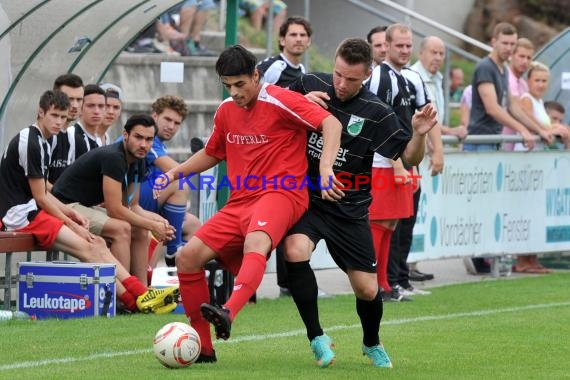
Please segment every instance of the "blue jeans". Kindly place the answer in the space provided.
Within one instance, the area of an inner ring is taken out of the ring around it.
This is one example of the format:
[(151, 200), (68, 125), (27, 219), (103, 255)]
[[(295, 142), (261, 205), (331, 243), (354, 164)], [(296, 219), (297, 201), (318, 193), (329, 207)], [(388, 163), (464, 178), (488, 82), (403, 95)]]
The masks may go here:
[(198, 11), (202, 11), (215, 9), (217, 7), (213, 0), (200, 0), (202, 1), (194, 0), (185, 0), (181, 7), (190, 7), (197, 6)]
[(468, 152), (482, 152), (497, 151), (498, 149), (498, 144), (464, 144), (463, 147), (463, 151)]

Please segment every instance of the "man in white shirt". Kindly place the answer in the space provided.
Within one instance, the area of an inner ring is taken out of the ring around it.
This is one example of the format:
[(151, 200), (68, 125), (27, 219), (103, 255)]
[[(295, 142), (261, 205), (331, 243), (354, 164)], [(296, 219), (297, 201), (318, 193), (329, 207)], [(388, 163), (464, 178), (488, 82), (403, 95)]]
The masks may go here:
[(439, 38), (435, 36), (427, 36), (420, 42), (419, 60), (410, 67), (412, 69), (419, 73), (426, 87), (428, 94), (438, 113), (438, 122), (440, 123), (442, 134), (453, 135), (461, 139), (467, 137), (467, 131), (466, 127), (462, 125), (452, 128), (442, 125), (446, 111), (443, 89), (443, 76), (439, 71), (444, 61), (445, 55), (445, 46), (443, 41)]

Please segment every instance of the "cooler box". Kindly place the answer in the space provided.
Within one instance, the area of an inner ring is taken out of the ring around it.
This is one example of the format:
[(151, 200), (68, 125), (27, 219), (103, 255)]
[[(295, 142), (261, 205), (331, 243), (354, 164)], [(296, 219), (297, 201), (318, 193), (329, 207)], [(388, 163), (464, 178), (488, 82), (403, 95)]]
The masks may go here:
[(19, 262), (18, 267), (18, 285), (17, 310), (25, 312), (38, 319), (53, 318), (65, 319), (97, 316), (114, 317), (116, 310), (116, 302), (115, 265), (71, 262)]

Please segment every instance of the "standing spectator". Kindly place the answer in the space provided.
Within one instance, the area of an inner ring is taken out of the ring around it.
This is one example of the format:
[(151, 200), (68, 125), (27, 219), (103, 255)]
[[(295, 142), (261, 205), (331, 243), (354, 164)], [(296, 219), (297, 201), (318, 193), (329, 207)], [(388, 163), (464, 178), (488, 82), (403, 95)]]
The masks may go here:
[[(307, 159), (305, 152), (308, 131), (322, 130), (325, 137), (321, 154), (322, 196), (327, 200), (336, 199), (338, 190), (332, 182), (334, 175), (332, 167), (339, 148), (341, 125), (333, 116), (301, 95), (261, 81), (261, 76), (256, 67), (256, 57), (239, 44), (225, 49), (216, 61), (216, 71), (231, 97), (222, 102), (215, 115), (213, 132), (204, 149), (200, 150), (185, 162), (165, 173), (168, 179), (204, 171), (225, 159), (228, 170), (227, 182), (233, 189), (225, 206), (202, 226), (177, 255), (176, 261), (183, 305), (191, 324), (199, 334), (201, 341), (201, 362), (215, 362), (216, 358), (212, 343), (208, 321), (214, 325), (217, 338), (229, 339), (233, 321), (257, 289), (265, 271), (267, 257), (283, 238), (290, 227), (301, 217), (308, 205), (308, 194), (305, 188), (285, 186), (281, 180), (285, 177), (300, 185), (307, 171)], [(223, 306), (210, 306), (208, 286), (205, 280), (204, 264), (215, 258), (232, 274), (237, 275), (231, 296)], [(259, 180), (241, 182), (246, 176), (256, 176)], [(273, 186), (264, 182), (276, 178)]]
[(66, 122), (68, 116), (69, 100), (63, 92), (56, 90), (44, 92), (40, 99), (36, 122), (29, 127), (21, 130), (10, 142), (2, 158), (0, 165), (0, 194), (0, 225), (4, 231), (26, 232), (31, 233), (39, 247), (46, 250), (63, 250), (83, 262), (116, 264), (116, 289), (119, 300), (131, 311), (153, 312), (159, 314), (168, 313), (176, 307), (176, 302), (165, 302), (169, 299), (176, 299), (178, 295), (177, 287), (162, 289), (149, 289), (127, 271), (107, 248), (103, 238), (93, 236), (87, 229), (88, 223), (80, 214), (63, 204), (48, 191), (46, 187), (50, 155), (49, 138), (57, 134)]
[[(455, 135), (462, 140), (467, 134), (466, 127), (450, 128), (443, 125), (445, 115), (446, 107), (444, 103), (443, 82), (443, 76), (439, 71), (445, 59), (445, 46), (443, 42), (440, 38), (433, 36), (428, 36), (423, 39), (420, 44), (419, 55), (419, 60), (414, 64), (410, 68), (418, 73), (423, 81), (429, 97), (437, 111), (438, 127), (441, 128), (442, 133)], [(421, 192), (421, 186), (418, 186), (418, 190), (414, 194), (414, 214), (410, 219), (400, 221), (400, 229), (399, 233), (400, 239), (399, 249), (410, 250), (413, 237), (413, 229), (418, 210), (419, 200)], [(441, 141), (432, 141), (432, 138), (428, 142), (428, 147), (432, 150), (430, 166), (433, 168), (434, 154), (436, 157), (435, 162), (443, 162), (443, 146)], [(433, 279), (433, 274), (423, 273), (417, 269), (416, 263), (409, 263), (409, 280), (416, 281), (423, 281)], [(424, 290), (417, 289), (411, 286), (408, 281), (400, 281), (399, 284), (404, 291), (404, 294), (426, 294)], [(432, 176), (439, 174), (437, 166), (431, 173)], [(405, 70), (404, 75), (409, 71)]]
[[(311, 44), (312, 29), (308, 20), (298, 16), (294, 16), (288, 18), (281, 26), (279, 30), (279, 48), (281, 52), (278, 56), (268, 58), (258, 64), (258, 68), (262, 74), (265, 82), (275, 84), (281, 87), (287, 88), (298, 78), (305, 73), (305, 68), (301, 62), (304, 54)], [(281, 243), (276, 250), (276, 261), (277, 283), (280, 289), (280, 295), (286, 296), (290, 296), (288, 285), (287, 272), (284, 257), (284, 251), (283, 246)], [(250, 302), (256, 302), (255, 297)]]
[(105, 91), (106, 97), (106, 111), (101, 123), (97, 129), (97, 136), (101, 142), (101, 146), (109, 145), (112, 141), (108, 133), (109, 128), (119, 120), (122, 110), (122, 105), (123, 97), (121, 88), (111, 83), (104, 83), (99, 86)]
[[(439, 71), (445, 59), (445, 44), (439, 37), (433, 36), (428, 36), (423, 39), (420, 44), (419, 55), (419, 60), (409, 68), (419, 73), (426, 87), (429, 97), (432, 101), (437, 111), (437, 116), (442, 134), (456, 136), (461, 140), (467, 136), (467, 129), (465, 125), (452, 128), (443, 124), (447, 108), (444, 102), (445, 99), (443, 91), (443, 76)], [(441, 155), (443, 155), (443, 147), (441, 147)], [(433, 143), (430, 138), (429, 143)], [(436, 174), (432, 172), (432, 175)]]
[[(550, 133), (543, 130), (527, 117), (521, 108), (519, 102), (510, 100), (509, 93), (508, 71), (505, 65), (513, 50), (517, 40), (517, 32), (514, 26), (503, 22), (495, 26), (491, 43), (492, 47), (491, 53), (477, 64), (473, 77), (472, 104), (468, 129), (470, 135), (495, 135), (500, 134), (504, 125), (519, 132), (524, 140), (525, 146), (529, 149), (534, 148), (534, 138), (529, 129), (535, 131), (548, 143), (552, 143), (552, 137)], [(498, 144), (464, 144), (463, 151), (494, 151), (498, 149)]]
[[(551, 120), (546, 109), (542, 98), (548, 87), (550, 72), (547, 66), (538, 62), (533, 62), (529, 64), (529, 69), (527, 74), (528, 80), (528, 92), (523, 93), (520, 98), (522, 108), (527, 114), (531, 118), (535, 119), (544, 129), (549, 130), (556, 136), (560, 136), (564, 144), (568, 144), (568, 132), (567, 128)], [(543, 274), (552, 272), (548, 269), (539, 263), (537, 255), (517, 255), (517, 262), (513, 267), (514, 272)], [(534, 150), (551, 149), (559, 149), (556, 145), (549, 147), (544, 147), (542, 143), (535, 144)], [(525, 150), (521, 143), (516, 143), (514, 149), (516, 151)]]
[[(568, 144), (568, 132), (567, 128), (559, 123), (554, 123), (550, 118), (546, 109), (542, 98), (548, 88), (550, 76), (550, 71), (548, 67), (540, 62), (535, 61), (530, 63), (527, 75), (528, 81), (528, 92), (522, 94), (520, 98), (522, 108), (528, 116), (536, 121), (542, 128), (550, 131), (555, 136), (560, 138), (564, 144)], [(541, 150), (557, 149), (557, 145), (544, 146), (543, 144), (536, 144), (534, 150)], [(521, 143), (515, 144), (515, 150), (525, 150)], [(538, 261), (534, 260), (535, 264)]]
[[(391, 301), (410, 301), (411, 299), (403, 295), (403, 289), (400, 283), (409, 286), (409, 269), (407, 265), (409, 251), (404, 248), (408, 243), (400, 240), (400, 229), (396, 231), (399, 219), (406, 219), (407, 224), (411, 223), (411, 218), (414, 214), (413, 194), (419, 184), (417, 180), (417, 168), (410, 167), (405, 168), (401, 160), (393, 161), (376, 153), (373, 163), (373, 176), (393, 177), (402, 181), (394, 186), (386, 186), (380, 189), (372, 188), (372, 202), (370, 206), (370, 214), (371, 226), (378, 263), (377, 267), (379, 284), (383, 291), (383, 299)], [(408, 26), (401, 24), (393, 24), (386, 31), (387, 56), (385, 61), (374, 69), (367, 85), (373, 93), (392, 107), (402, 122), (410, 125), (415, 111), (424, 108), (430, 101), (420, 75), (416, 72), (405, 67), (410, 59), (412, 50), (412, 31)], [(432, 156), (432, 170), (439, 173), (443, 168), (443, 158), (442, 149)], [(442, 147), (439, 127), (430, 130), (428, 136), (435, 146)], [(403, 233), (402, 239), (406, 240), (410, 233)], [(409, 230), (409, 224), (404, 227)]]
[[(267, 0), (239, 0), (239, 6), (245, 13), (249, 19), (251, 24), (256, 31), (261, 32), (264, 21), (266, 21), (269, 14), (269, 10), (270, 2)], [(273, 13), (274, 17), (273, 22), (273, 33), (277, 35), (280, 27), (286, 18), (287, 6), (282, 0), (273, 0)]]
[[(509, 23), (501, 22), (494, 27), (491, 43), (492, 47), (491, 53), (477, 64), (473, 75), (468, 130), (470, 135), (494, 135), (501, 134), (504, 125), (520, 133), (527, 149), (532, 149), (535, 143), (533, 135), (529, 132), (529, 128), (537, 133), (548, 143), (553, 142), (550, 132), (544, 130), (535, 122), (528, 117), (522, 109), (518, 100), (510, 94), (507, 62), (514, 50), (517, 40), (517, 32), (515, 27)], [(490, 266), (484, 258), (464, 258), (465, 267), (469, 273), (490, 273)], [(500, 144), (463, 144), (463, 150), (471, 152), (484, 151), (497, 151)]]
[(381, 64), (385, 60), (387, 52), (386, 41), (386, 32), (387, 26), (378, 26), (373, 28), (368, 32), (367, 37), (367, 42), (371, 45), (373, 59), (372, 68), (377, 65)]
[(305, 72), (305, 68), (302, 63), (303, 56), (311, 44), (312, 29), (308, 20), (298, 16), (294, 16), (287, 19), (279, 28), (279, 46), (280, 54), (266, 59), (258, 64), (258, 68), (262, 74), (265, 82), (275, 84), (281, 87), (287, 87)]
[[(528, 92), (528, 85), (524, 75), (527, 71), (535, 51), (533, 43), (526, 38), (519, 38), (516, 43), (508, 65), (508, 79), (510, 100), (514, 102), (520, 102), (520, 98), (523, 94)], [(502, 143), (502, 149), (508, 151), (513, 151), (515, 143)], [(514, 135), (518, 133), (510, 128), (504, 126), (502, 132), (505, 135)]]
[[(391, 368), (392, 364), (380, 341), (379, 332), (383, 311), (382, 301), (377, 283), (376, 262), (368, 217), (368, 206), (371, 200), (370, 192), (372, 179), (371, 166), (375, 151), (394, 159), (402, 154), (409, 163), (416, 164), (423, 158), (426, 132), (435, 125), (435, 111), (429, 106), (414, 116), (413, 130), (400, 122), (394, 111), (361, 85), (369, 77), (372, 60), (371, 48), (364, 39), (350, 38), (341, 42), (336, 52), (333, 74), (316, 73), (304, 75), (291, 86), (292, 90), (301, 92), (332, 112), (341, 121), (343, 128), (341, 147), (334, 166), (336, 171), (349, 183), (343, 197), (335, 202), (325, 202), (316, 191), (311, 191), (309, 209), (288, 233), (285, 243), (290, 290), (307, 332), (308, 339), (318, 365), (322, 368), (329, 366), (335, 359), (332, 339), (324, 333), (319, 320), (316, 279), (309, 262), (312, 252), (320, 240), (324, 239), (331, 255), (339, 267), (348, 275), (356, 300), (356, 310), (362, 325), (363, 335), (361, 351), (377, 367)], [(312, 132), (306, 149), (309, 160), (309, 176), (313, 185), (319, 184), (319, 156), (323, 140), (317, 132)]]
[(452, 66), (449, 73), (449, 101), (453, 103), (459, 103), (463, 92), (464, 76), (464, 72), (460, 67)]

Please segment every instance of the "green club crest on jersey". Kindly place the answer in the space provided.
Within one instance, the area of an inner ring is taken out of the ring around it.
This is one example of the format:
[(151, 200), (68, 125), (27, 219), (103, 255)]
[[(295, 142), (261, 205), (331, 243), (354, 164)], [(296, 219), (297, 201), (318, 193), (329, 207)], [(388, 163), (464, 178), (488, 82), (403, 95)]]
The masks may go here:
[(364, 119), (356, 116), (355, 115), (351, 115), (349, 122), (348, 121), (347, 132), (352, 136), (356, 136), (360, 134), (362, 130), (364, 122)]

